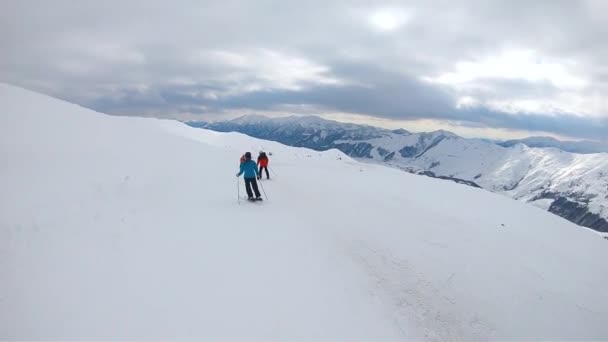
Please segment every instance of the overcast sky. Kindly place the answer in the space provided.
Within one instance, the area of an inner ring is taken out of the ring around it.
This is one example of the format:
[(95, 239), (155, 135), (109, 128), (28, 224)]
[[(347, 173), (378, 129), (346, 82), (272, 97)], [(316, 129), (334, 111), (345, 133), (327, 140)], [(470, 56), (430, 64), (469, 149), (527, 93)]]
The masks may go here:
[(230, 1), (179, 1), (1, 0), (0, 5), (0, 81), (47, 93), (106, 113), (186, 119), (217, 120), (248, 113), (285, 114), (320, 114), (330, 118), (417, 130), (448, 129), (464, 135), (501, 138), (544, 134), (581, 139), (608, 140), (608, 0), (410, 1), (341, 1), (321, 0), (295, 1)]

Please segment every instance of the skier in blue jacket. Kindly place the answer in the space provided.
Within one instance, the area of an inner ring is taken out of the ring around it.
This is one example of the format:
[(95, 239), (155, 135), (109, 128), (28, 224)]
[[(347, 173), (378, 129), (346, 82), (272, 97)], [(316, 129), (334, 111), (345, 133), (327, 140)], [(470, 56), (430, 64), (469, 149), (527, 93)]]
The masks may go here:
[(238, 177), (244, 173), (245, 185), (249, 200), (254, 200), (253, 193), (255, 193), (255, 200), (262, 200), (257, 184), (256, 180), (258, 175), (258, 171), (256, 162), (251, 159), (251, 153), (246, 151), (245, 156), (245, 160), (240, 165), (240, 172), (235, 175)]

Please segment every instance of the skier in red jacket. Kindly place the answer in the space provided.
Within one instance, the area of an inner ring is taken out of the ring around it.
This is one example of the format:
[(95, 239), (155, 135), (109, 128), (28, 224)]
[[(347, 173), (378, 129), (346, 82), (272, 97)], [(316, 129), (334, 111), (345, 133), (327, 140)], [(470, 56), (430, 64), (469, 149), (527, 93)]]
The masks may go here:
[(261, 180), (262, 176), (262, 170), (264, 169), (266, 173), (267, 179), (269, 179), (268, 163), (269, 161), (268, 157), (267, 157), (265, 152), (261, 151), (260, 152), (257, 161), (258, 167), (259, 165), (258, 179)]

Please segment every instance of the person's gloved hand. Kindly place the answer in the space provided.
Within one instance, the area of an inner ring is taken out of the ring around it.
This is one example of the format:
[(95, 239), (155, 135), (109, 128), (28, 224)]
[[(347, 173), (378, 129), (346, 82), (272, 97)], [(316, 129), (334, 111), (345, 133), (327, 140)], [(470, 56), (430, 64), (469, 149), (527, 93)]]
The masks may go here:
[(238, 174), (237, 172), (236, 177), (239, 177), (239, 173)]

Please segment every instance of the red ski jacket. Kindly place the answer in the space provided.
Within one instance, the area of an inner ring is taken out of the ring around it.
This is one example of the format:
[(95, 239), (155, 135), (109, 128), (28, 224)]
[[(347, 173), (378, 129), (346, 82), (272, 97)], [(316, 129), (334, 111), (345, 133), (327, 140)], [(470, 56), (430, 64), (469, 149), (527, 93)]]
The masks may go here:
[(259, 166), (263, 167), (267, 167), (269, 161), (267, 157), (258, 157), (258, 162), (257, 162)]

